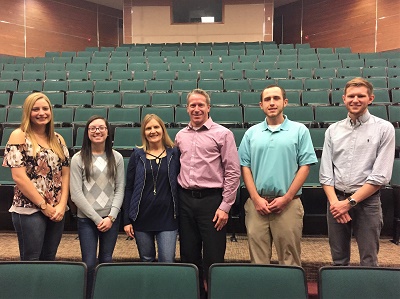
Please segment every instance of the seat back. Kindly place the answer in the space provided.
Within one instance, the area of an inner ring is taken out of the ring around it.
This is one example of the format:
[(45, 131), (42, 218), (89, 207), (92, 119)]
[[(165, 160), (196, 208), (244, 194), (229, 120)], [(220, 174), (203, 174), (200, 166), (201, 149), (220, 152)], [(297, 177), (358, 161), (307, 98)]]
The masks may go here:
[(180, 298), (199, 298), (198, 270), (197, 267), (191, 264), (175, 263), (174, 264), (164, 263), (102, 263), (96, 269), (94, 286), (93, 299), (110, 298), (132, 298), (132, 296), (138, 298)]
[(298, 299), (303, 298), (307, 298), (307, 286), (305, 276), (305, 272), (301, 267), (277, 265), (268, 265), (228, 263), (222, 264), (212, 264), (209, 270), (209, 275), (208, 294), (210, 299), (229, 298), (245, 298), (249, 299), (254, 298), (294, 298)]
[(0, 280), (1, 296), (3, 298), (69, 298), (85, 298), (86, 288), (86, 264), (79, 262), (39, 262), (15, 261), (13, 262), (0, 262), (0, 271), (2, 279)]
[(399, 292), (398, 287), (400, 280), (400, 268), (365, 267), (345, 266), (326, 266), (319, 269), (319, 273), (318, 292), (321, 299), (336, 298), (361, 298), (365, 299), (374, 298), (383, 298), (388, 299), (393, 298), (399, 298)]

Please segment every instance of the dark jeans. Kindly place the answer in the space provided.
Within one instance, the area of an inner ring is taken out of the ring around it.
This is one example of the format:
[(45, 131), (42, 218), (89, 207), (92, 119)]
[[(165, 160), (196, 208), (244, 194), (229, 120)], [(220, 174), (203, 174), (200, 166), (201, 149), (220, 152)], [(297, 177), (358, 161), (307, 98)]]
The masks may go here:
[[(383, 224), (383, 220), (380, 195), (378, 194), (369, 197), (349, 210), (349, 214), (352, 220), (345, 224), (341, 224), (336, 221), (329, 210), (330, 206), (328, 201), (327, 214), (329, 241), (334, 265), (343, 266), (349, 265), (350, 261), (351, 245), (352, 234), (354, 234), (359, 249), (360, 261), (360, 265), (373, 267), (378, 265), (379, 240), (380, 234)], [(338, 200), (347, 200), (344, 196), (338, 195)]]
[(64, 228), (65, 216), (62, 221), (58, 222), (52, 221), (41, 212), (37, 212), (30, 215), (25, 215), (12, 212), (12, 221), (18, 237), (20, 256), (21, 261), (33, 261), (37, 260), (44, 261), (51, 261), (55, 260), (57, 251), (62, 235)]
[(101, 263), (108, 263), (112, 262), (112, 256), (118, 236), (119, 222), (120, 217), (117, 218), (108, 232), (100, 232), (97, 228), (96, 224), (89, 218), (78, 218), (78, 232), (82, 256), (82, 260), (87, 266), (87, 290), (88, 298), (90, 297), (92, 292), (95, 268), (97, 264), (97, 245), (99, 241), (98, 262)]
[(222, 200), (222, 192), (210, 195), (206, 195), (200, 198), (193, 197), (188, 193), (179, 188), (179, 197), (180, 201), (179, 210), (179, 229), (180, 251), (181, 261), (185, 263), (193, 263), (199, 268), (199, 280), (201, 297), (204, 298), (205, 291), (203, 281), (208, 279), (208, 275), (209, 267), (214, 263), (220, 263), (224, 262), (224, 258), (226, 247), (226, 225), (221, 231), (217, 231), (214, 225), (213, 219), (218, 208)]

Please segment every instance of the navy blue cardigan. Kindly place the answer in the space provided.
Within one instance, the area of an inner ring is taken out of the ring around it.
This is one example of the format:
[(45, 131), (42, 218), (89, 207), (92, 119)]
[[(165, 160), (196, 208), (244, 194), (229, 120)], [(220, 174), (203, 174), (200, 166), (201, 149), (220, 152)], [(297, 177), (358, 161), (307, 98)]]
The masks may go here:
[[(146, 177), (146, 167), (145, 169), (146, 154), (143, 149), (138, 148), (134, 148), (129, 160), (127, 170), (125, 192), (123, 204), (123, 226), (130, 224), (136, 220), (138, 214)], [(166, 149), (168, 166), (168, 173), (174, 208), (174, 218), (176, 218), (178, 211), (177, 206), (178, 202), (177, 187), (177, 179), (180, 169), (179, 150), (175, 147)]]

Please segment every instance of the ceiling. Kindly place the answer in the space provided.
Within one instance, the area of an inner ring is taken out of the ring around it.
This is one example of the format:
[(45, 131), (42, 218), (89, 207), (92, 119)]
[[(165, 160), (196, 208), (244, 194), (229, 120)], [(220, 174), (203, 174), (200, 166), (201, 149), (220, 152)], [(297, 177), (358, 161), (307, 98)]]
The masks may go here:
[[(120, 10), (124, 9), (123, 8), (123, 0), (85, 0), (87, 1), (95, 3), (106, 6)], [(298, 1), (299, 0), (275, 0), (274, 3), (275, 3), (275, 7), (278, 7), (290, 3)]]

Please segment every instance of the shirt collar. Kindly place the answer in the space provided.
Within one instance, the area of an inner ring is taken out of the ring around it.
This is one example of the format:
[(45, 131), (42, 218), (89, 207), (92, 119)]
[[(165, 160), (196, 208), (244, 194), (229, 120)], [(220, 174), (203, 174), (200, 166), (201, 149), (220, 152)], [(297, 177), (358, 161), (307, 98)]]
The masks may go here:
[(347, 116), (347, 122), (348, 122), (350, 126), (356, 126), (361, 125), (367, 122), (369, 119), (371, 115), (367, 109), (366, 112), (356, 119), (356, 123), (354, 124), (352, 120), (349, 116), (349, 113)]
[[(276, 131), (281, 130), (288, 131), (289, 121), (286, 115), (284, 115), (284, 122), (280, 124), (280, 126), (278, 130), (274, 130)], [(263, 122), (263, 131), (268, 130), (272, 131), (272, 132), (274, 131), (270, 129), (267, 123), (266, 117)]]
[[(204, 127), (209, 130), (211, 127), (213, 123), (213, 122), (210, 116), (205, 123), (199, 128), (199, 130), (203, 128)], [(188, 128), (189, 128), (193, 130), (194, 130), (194, 129), (190, 122), (189, 121)]]

